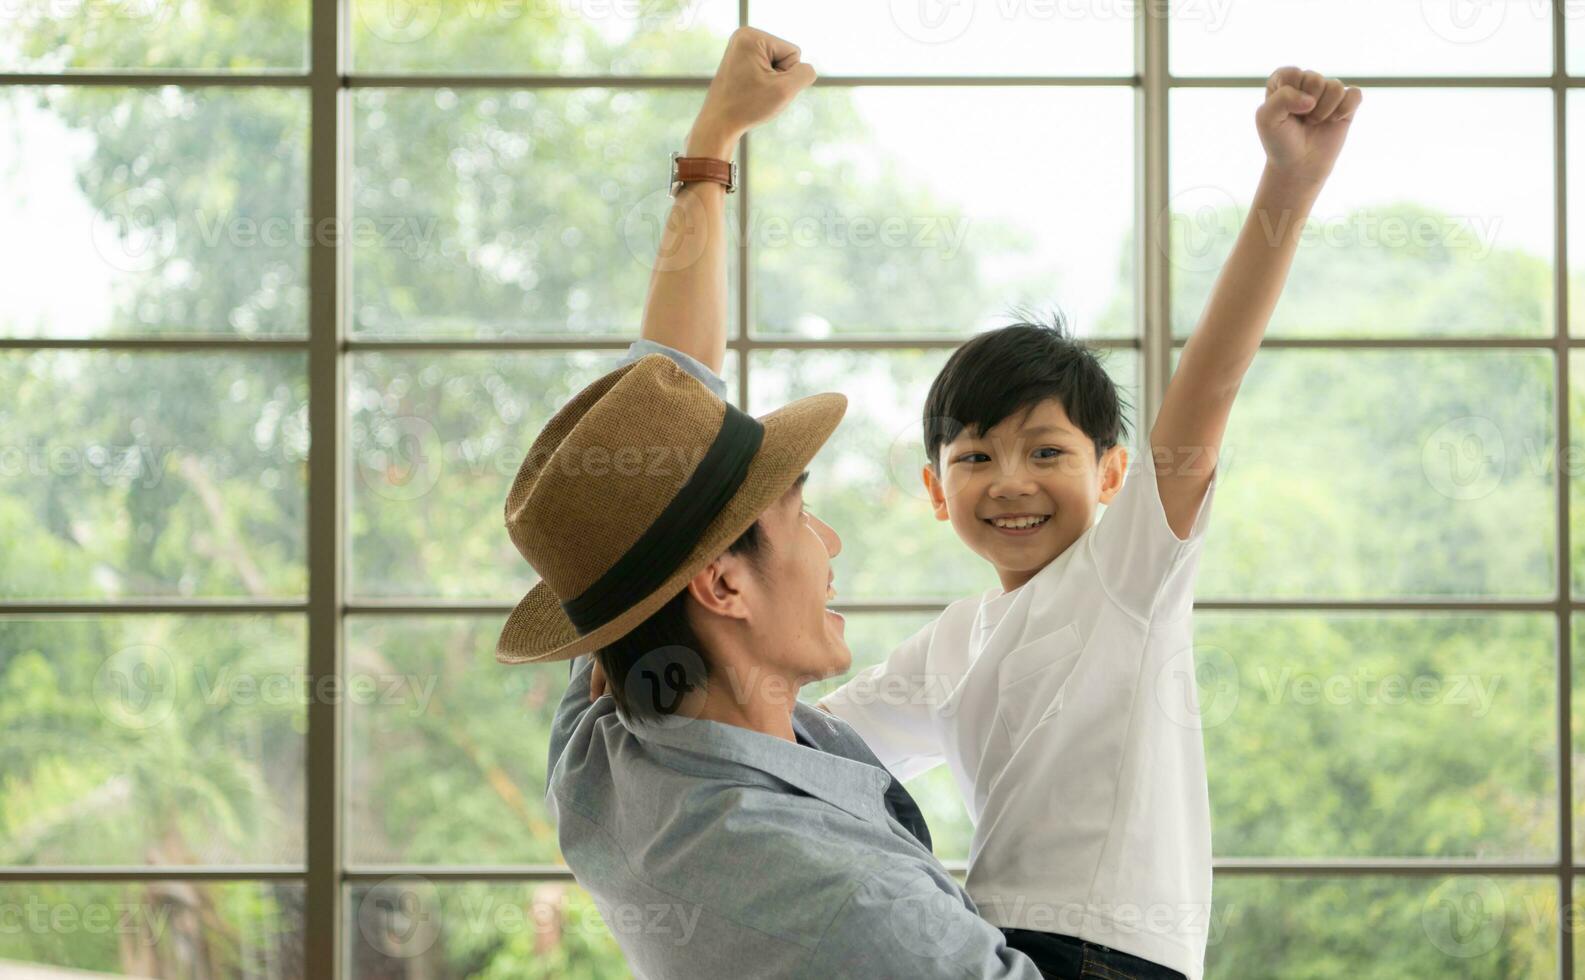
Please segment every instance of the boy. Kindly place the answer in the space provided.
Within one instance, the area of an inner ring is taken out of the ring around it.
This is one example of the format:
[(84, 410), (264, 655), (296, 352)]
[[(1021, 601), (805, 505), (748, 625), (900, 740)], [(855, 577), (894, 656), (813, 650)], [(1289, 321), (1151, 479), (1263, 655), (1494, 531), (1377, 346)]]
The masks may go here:
[[(956, 602), (878, 664), (826, 696), (820, 706), (851, 724), (892, 773), (905, 780), (946, 761), (975, 823), (966, 886), (979, 911), (1051, 977), (1201, 977), (1211, 902), (1211, 832), (1192, 658), (1192, 592), (1213, 492), (1217, 454), (1230, 409), (1277, 301), (1305, 218), (1334, 164), (1363, 95), (1316, 73), (1285, 66), (1272, 74), (1255, 121), (1268, 158), (1250, 213), (1166, 391), (1139, 472), (1128, 479), (1117, 394), (1095, 357), (1062, 330), (1022, 324), (979, 335), (956, 351), (933, 384), (923, 412), (928, 463), (922, 473), (937, 519), (950, 521), (965, 545), (995, 566), (1002, 586)], [(1095, 524), (1096, 503), (1108, 505), (1105, 518)]]

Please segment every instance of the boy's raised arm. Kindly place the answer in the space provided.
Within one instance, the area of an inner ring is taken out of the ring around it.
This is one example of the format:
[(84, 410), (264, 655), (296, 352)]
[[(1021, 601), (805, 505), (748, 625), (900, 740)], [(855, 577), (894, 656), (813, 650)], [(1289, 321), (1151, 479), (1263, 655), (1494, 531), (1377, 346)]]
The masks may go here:
[[(724, 363), (727, 316), (725, 187), (710, 180), (684, 183), (668, 212), (644, 307), (641, 336), (689, 354), (719, 374)], [(731, 161), (741, 134), (770, 119), (816, 79), (813, 67), (800, 61), (799, 47), (757, 29), (742, 27), (733, 33), (686, 141), (682, 154)]]
[(1363, 94), (1359, 88), (1287, 65), (1268, 77), (1265, 100), (1256, 113), (1257, 128), (1268, 158), (1243, 228), (1215, 283), (1199, 323), (1183, 349), (1150, 435), (1160, 494), (1169, 524), (1179, 538), (1187, 538), (1209, 484), (1235, 396), (1257, 351), (1288, 274), (1302, 227), (1340, 152)]

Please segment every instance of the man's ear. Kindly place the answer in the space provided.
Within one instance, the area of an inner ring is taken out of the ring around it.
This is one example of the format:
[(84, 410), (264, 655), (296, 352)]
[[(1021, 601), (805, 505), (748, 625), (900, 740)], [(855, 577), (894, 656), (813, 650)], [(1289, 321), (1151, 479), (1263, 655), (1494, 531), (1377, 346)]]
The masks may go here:
[(1099, 467), (1100, 475), (1100, 487), (1099, 502), (1108, 506), (1123, 486), (1128, 464), (1128, 452), (1121, 444), (1112, 447), (1103, 454)]
[(750, 573), (746, 561), (737, 556), (723, 554), (699, 571), (689, 581), (685, 588), (702, 611), (728, 618), (747, 619), (748, 609), (742, 593), (745, 576)]
[(943, 486), (933, 467), (926, 463), (921, 472), (921, 477), (932, 505), (934, 513), (938, 521), (945, 521), (949, 519)]

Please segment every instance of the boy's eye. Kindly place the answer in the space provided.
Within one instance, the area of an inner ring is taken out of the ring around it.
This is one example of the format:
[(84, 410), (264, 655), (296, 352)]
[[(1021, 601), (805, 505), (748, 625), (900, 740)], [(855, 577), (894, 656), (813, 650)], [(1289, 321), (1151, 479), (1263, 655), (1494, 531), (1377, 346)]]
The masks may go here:
[[(1045, 460), (1054, 459), (1063, 454), (1063, 450), (1056, 447), (1044, 447), (1036, 450), (1037, 458)], [(980, 461), (972, 457), (981, 457), (987, 461), (989, 457), (985, 453), (973, 452), (959, 457), (959, 462), (972, 463)], [(1038, 455), (1042, 453), (1049, 453), (1052, 455)]]

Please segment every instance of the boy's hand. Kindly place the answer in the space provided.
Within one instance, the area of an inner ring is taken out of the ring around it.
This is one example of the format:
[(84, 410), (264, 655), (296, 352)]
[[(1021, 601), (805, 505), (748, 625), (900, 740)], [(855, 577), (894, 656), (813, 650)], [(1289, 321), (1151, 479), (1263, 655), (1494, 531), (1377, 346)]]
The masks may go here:
[(773, 118), (803, 90), (815, 81), (816, 73), (812, 66), (800, 61), (800, 50), (796, 45), (768, 33), (749, 27), (740, 27), (730, 36), (725, 53), (706, 94), (690, 143), (704, 153), (713, 141), (729, 148), (746, 131)]
[(1285, 66), (1274, 71), (1266, 83), (1266, 100), (1256, 112), (1257, 131), (1267, 154), (1267, 168), (1282, 176), (1319, 185), (1329, 176), (1345, 140), (1354, 114), (1363, 98), (1358, 87), (1345, 87), (1343, 82), (1292, 66)]

